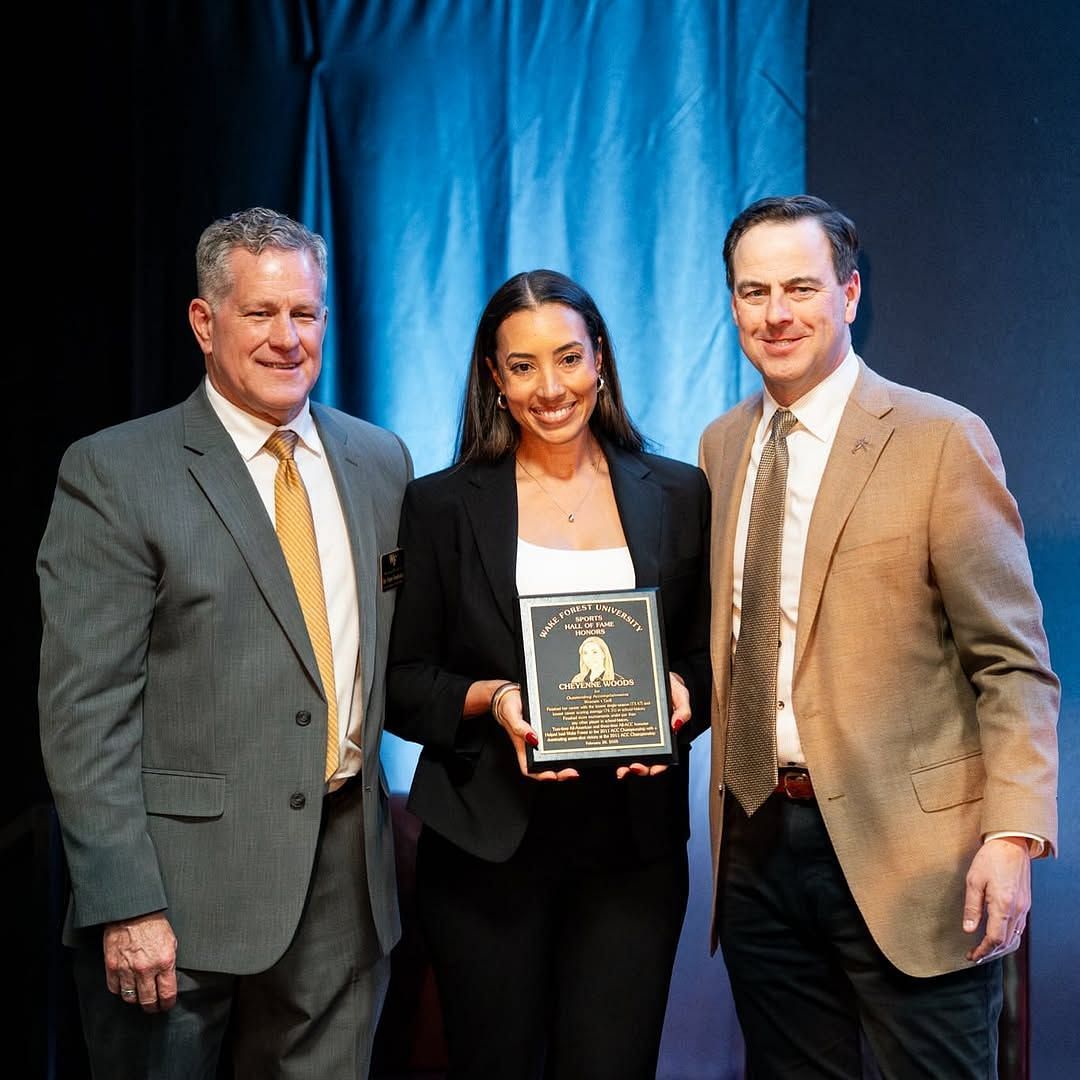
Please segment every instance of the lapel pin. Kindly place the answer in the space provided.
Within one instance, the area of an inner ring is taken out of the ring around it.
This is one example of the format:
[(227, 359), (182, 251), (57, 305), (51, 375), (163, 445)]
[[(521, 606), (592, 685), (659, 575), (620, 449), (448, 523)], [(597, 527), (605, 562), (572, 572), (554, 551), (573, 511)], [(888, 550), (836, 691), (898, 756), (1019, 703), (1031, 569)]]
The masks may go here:
[(864, 436), (860, 436), (855, 442), (852, 448), (852, 454), (858, 453), (860, 451), (866, 451), (869, 445), (869, 439)]

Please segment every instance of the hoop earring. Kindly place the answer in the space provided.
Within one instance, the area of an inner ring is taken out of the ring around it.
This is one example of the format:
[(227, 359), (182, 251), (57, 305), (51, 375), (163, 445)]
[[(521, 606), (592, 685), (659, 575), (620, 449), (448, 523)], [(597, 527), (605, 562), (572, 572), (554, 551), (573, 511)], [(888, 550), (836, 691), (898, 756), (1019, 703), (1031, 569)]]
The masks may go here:
[(604, 388), (605, 384), (604, 379), (602, 375), (598, 375), (597, 384), (597, 393), (599, 394)]
[(505, 394), (501, 391), (497, 394), (496, 401), (496, 405), (498, 409), (505, 411), (507, 410), (507, 406)]

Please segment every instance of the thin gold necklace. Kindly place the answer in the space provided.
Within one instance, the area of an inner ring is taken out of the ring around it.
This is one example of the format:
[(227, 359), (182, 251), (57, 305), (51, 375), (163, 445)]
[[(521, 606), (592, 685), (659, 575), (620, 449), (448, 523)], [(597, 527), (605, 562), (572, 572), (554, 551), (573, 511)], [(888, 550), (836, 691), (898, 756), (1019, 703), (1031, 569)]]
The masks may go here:
[(594, 471), (592, 479), (583, 497), (572, 511), (567, 511), (544, 486), (540, 481), (525, 465), (520, 458), (515, 456), (516, 462), (522, 469), (536, 484), (552, 503), (566, 516), (569, 523), (574, 523), (576, 515), (590, 495), (598, 476), (599, 466), (599, 455), (592, 462)]

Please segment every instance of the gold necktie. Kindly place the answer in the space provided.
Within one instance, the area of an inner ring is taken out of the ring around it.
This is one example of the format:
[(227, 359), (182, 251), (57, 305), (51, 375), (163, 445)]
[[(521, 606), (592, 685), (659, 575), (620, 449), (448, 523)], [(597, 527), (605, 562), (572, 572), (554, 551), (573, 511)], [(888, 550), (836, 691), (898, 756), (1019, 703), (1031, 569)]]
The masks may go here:
[(340, 756), (337, 707), (332, 646), (328, 622), (322, 574), (309, 498), (293, 456), (298, 435), (291, 430), (278, 430), (271, 435), (264, 446), (279, 462), (275, 479), (275, 526), (294, 585), (315, 655), (327, 702), (327, 734), (325, 779), (329, 779), (337, 769)]
[(724, 772), (725, 782), (748, 815), (752, 815), (777, 787), (778, 775), (776, 741), (776, 693), (780, 616), (780, 565), (788, 466), (787, 434), (798, 421), (792, 412), (782, 408), (773, 415), (770, 436), (762, 450), (752, 498), (742, 581), (740, 630), (734, 657), (728, 712)]

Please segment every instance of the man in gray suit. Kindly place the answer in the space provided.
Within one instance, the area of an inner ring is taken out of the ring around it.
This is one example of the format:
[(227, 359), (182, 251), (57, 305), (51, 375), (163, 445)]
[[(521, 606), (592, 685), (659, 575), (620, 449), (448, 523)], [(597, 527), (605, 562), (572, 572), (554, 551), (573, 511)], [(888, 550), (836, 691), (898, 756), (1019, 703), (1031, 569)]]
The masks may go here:
[[(70, 868), (72, 898), (66, 927), (94, 1075), (212, 1080), (228, 1025), (238, 1077), (364, 1078), (399, 927), (388, 799), (380, 764), (385, 657), (397, 578), (393, 556), (401, 497), (413, 470), (406, 447), (395, 435), (308, 400), (319, 373), (326, 322), (326, 247), (322, 238), (281, 214), (255, 207), (214, 223), (203, 232), (197, 251), (198, 293), (188, 317), (206, 361), (206, 379), (182, 405), (81, 439), (64, 456), (38, 563), (43, 611), (40, 699), (41, 744)], [(313, 572), (306, 585), (294, 586), (295, 567), (282, 536), (282, 475), (295, 464)], [(280, 430), (291, 449), (280, 464), (266, 440)], [(311, 581), (320, 604), (323, 648), (310, 612)]]

